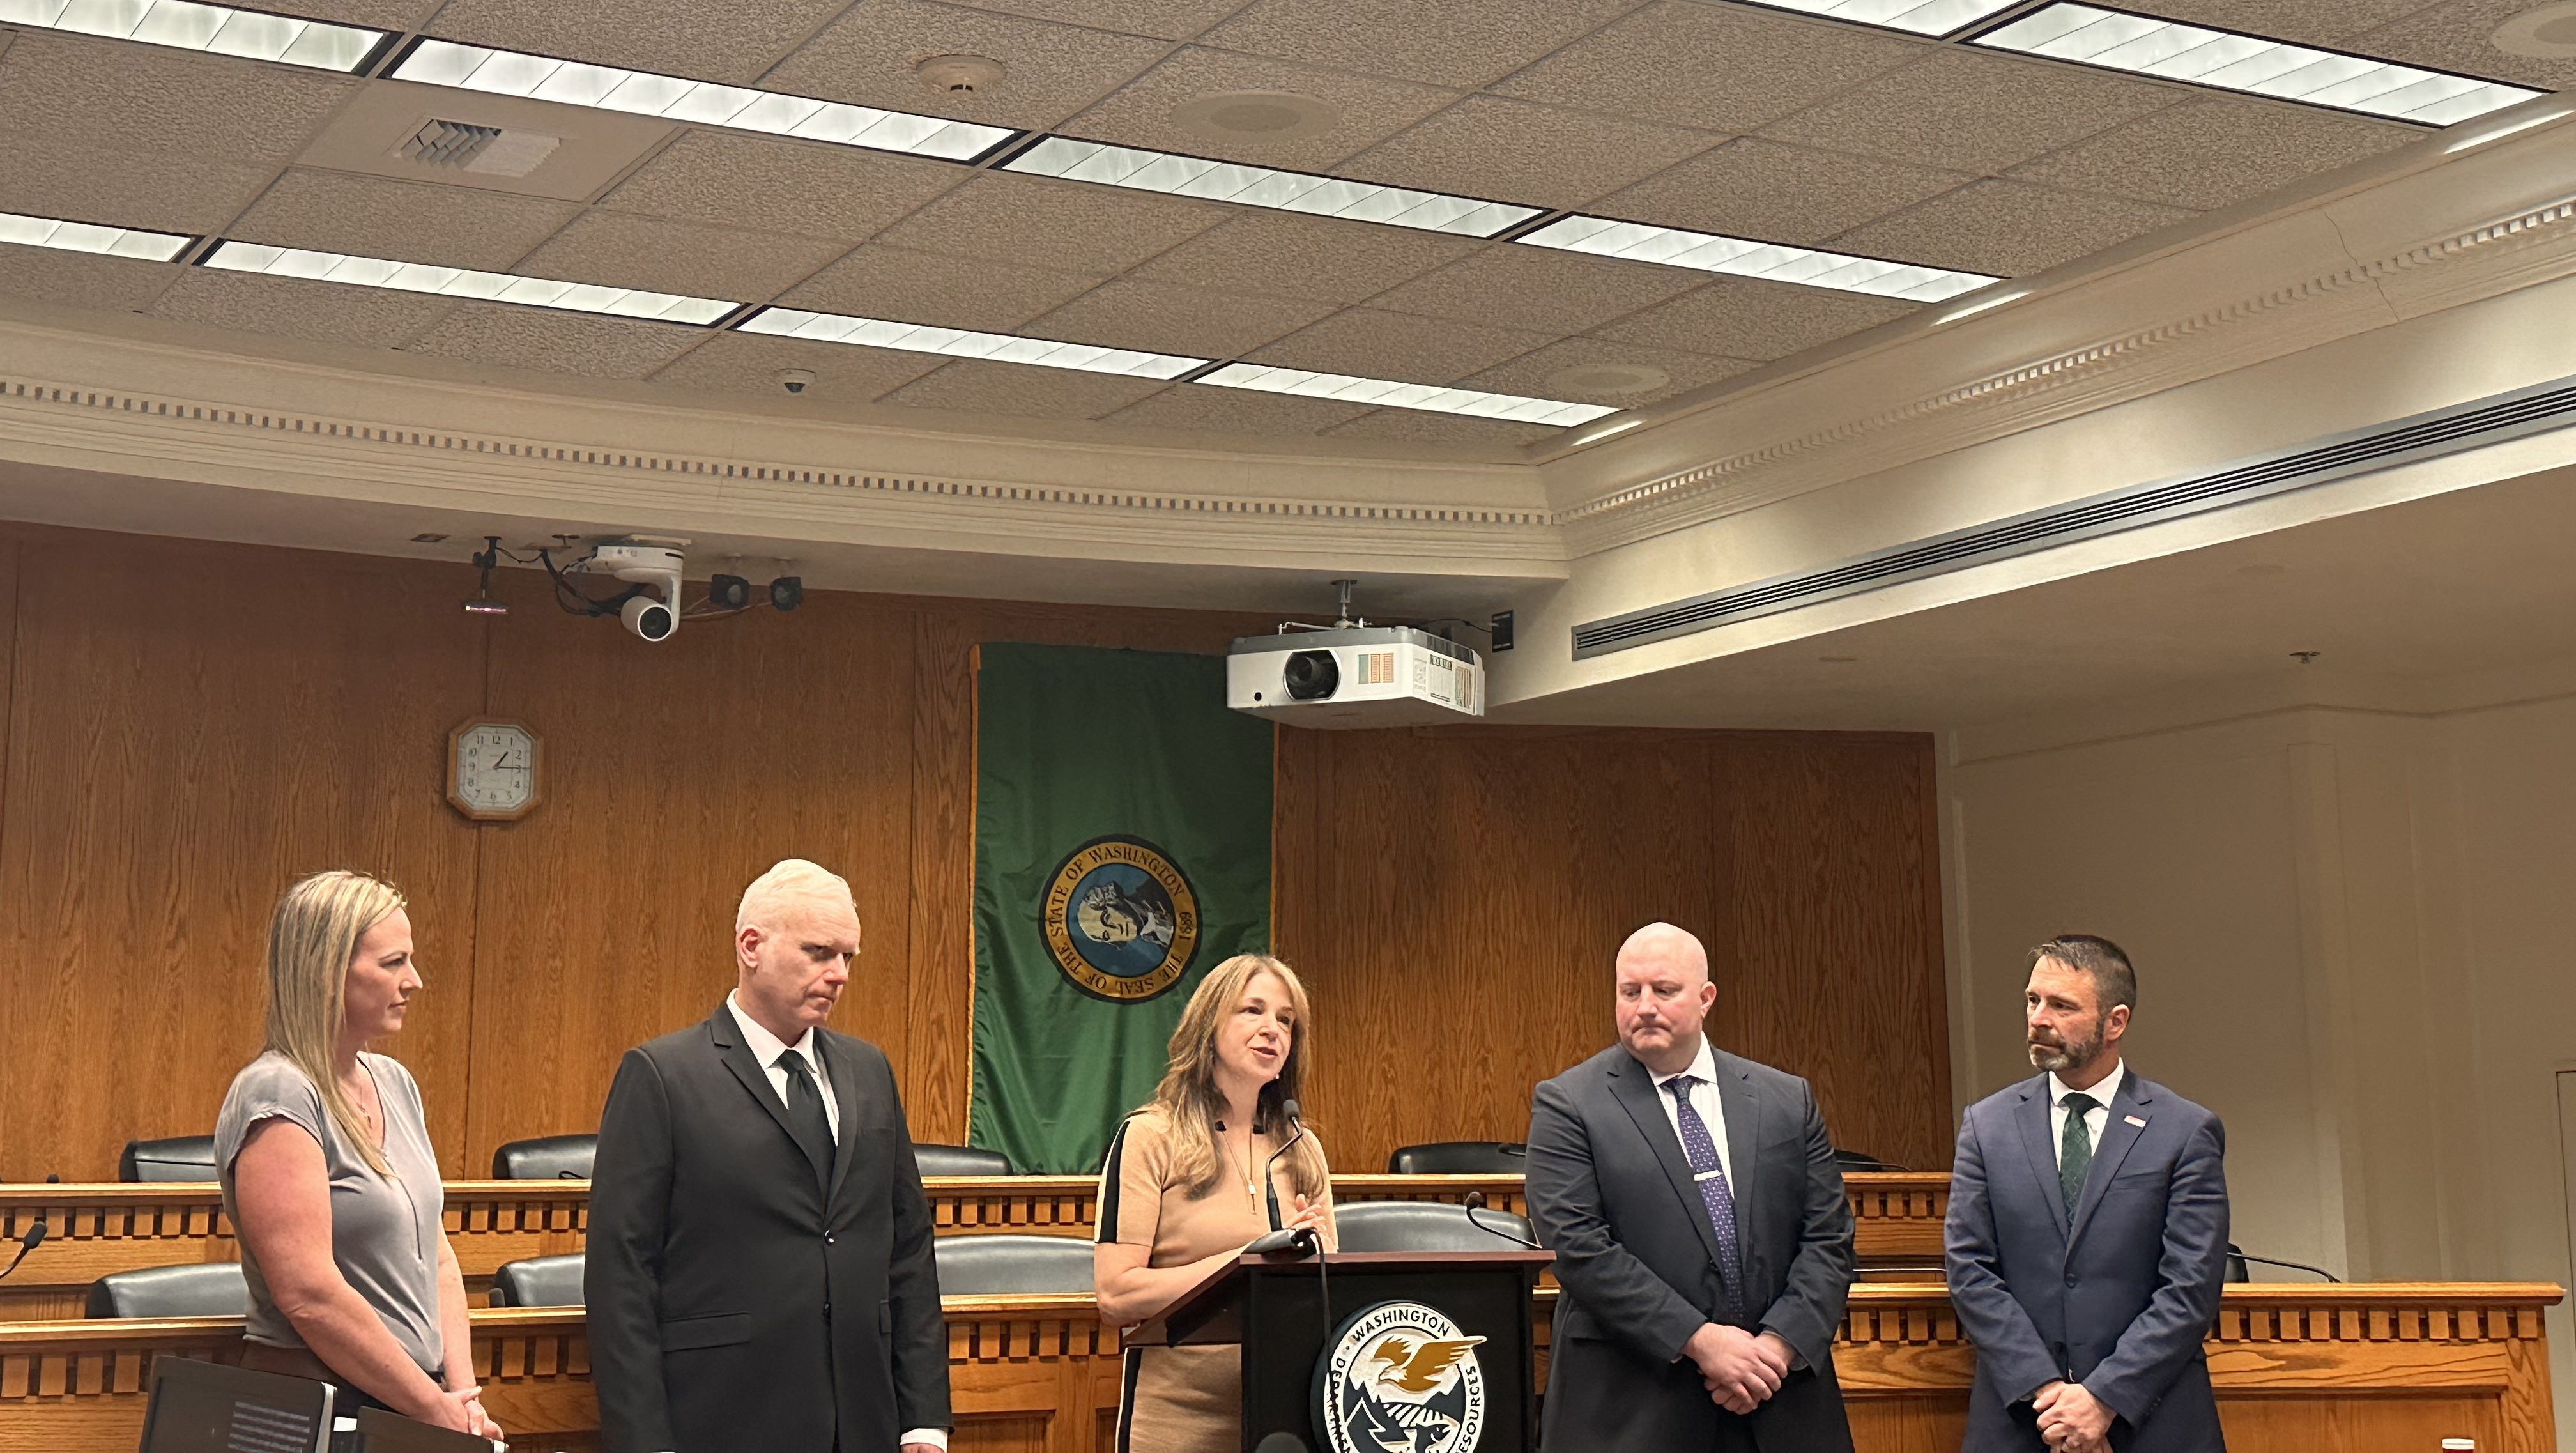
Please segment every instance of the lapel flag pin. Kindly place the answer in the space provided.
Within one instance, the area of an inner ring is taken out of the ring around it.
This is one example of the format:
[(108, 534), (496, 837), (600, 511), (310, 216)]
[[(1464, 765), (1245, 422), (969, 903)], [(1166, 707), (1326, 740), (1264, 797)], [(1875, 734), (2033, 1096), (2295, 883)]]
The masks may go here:
[(2123, 1117), (2127, 1124), (2144, 1129), (2147, 1124), (2146, 1119), (2133, 1115), (2127, 1115)]

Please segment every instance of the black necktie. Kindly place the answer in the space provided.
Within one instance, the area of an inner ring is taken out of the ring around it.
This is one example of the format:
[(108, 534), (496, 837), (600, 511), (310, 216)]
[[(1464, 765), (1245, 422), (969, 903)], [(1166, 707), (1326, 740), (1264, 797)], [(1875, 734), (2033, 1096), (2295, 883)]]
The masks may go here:
[(814, 1165), (821, 1185), (829, 1191), (835, 1159), (835, 1145), (818, 1086), (802, 1054), (792, 1048), (784, 1051), (777, 1063), (786, 1073), (788, 1081), (787, 1107), (790, 1129)]

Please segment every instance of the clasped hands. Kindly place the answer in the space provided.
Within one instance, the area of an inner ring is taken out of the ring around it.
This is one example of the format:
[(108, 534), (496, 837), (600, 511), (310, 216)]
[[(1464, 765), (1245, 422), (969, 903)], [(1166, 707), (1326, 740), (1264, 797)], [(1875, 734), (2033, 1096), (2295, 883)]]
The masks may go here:
[(1686, 1342), (1682, 1355), (1696, 1366), (1713, 1401), (1731, 1413), (1748, 1414), (1778, 1391), (1796, 1359), (1793, 1349), (1775, 1332), (1748, 1333), (1736, 1327), (1707, 1322)]
[(2079, 1382), (2055, 1381), (2042, 1387), (2032, 1401), (2038, 1415), (2038, 1427), (2044, 1443), (2055, 1453), (2104, 1453), (2113, 1412)]

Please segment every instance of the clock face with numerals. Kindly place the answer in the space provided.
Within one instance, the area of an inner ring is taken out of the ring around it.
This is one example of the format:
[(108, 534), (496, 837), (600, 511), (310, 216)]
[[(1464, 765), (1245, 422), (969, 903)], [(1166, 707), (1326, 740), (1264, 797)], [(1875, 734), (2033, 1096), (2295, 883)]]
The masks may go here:
[(450, 733), (448, 800), (463, 816), (480, 821), (513, 820), (524, 816), (538, 802), (541, 743), (534, 733), (519, 723), (494, 719), (478, 719), (461, 724)]

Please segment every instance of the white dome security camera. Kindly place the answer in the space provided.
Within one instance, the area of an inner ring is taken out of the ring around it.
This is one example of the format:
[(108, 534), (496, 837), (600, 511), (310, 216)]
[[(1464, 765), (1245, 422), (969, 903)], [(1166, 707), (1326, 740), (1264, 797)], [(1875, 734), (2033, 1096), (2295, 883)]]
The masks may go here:
[(778, 381), (785, 391), (792, 395), (800, 395), (817, 380), (817, 376), (813, 371), (805, 369), (787, 369), (779, 372), (777, 376)]
[(677, 617), (669, 604), (639, 595), (627, 601), (619, 612), (626, 629), (644, 641), (656, 642), (668, 639), (677, 627)]

